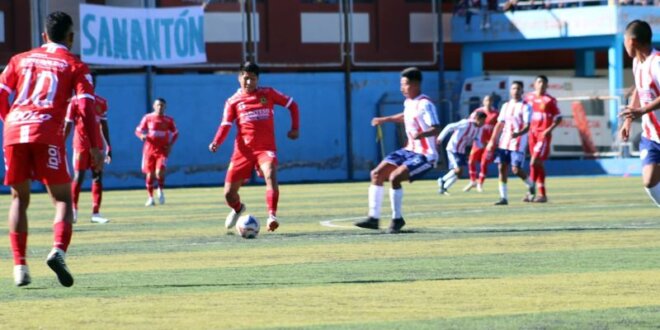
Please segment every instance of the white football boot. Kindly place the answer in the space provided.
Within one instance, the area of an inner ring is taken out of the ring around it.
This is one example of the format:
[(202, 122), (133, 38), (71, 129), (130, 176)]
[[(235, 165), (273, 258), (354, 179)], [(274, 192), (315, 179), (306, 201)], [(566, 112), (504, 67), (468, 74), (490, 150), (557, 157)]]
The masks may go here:
[(246, 208), (245, 204), (241, 203), (241, 207), (239, 211), (237, 212), (233, 209), (230, 211), (226, 218), (225, 225), (226, 229), (230, 229), (234, 227), (238, 219), (246, 209)]
[(274, 215), (269, 215), (269, 217), (267, 223), (267, 229), (269, 232), (273, 232), (279, 227), (279, 223), (277, 219)]
[(165, 204), (165, 196), (163, 190), (160, 188), (158, 188), (157, 193), (158, 198), (159, 202), (160, 205)]
[(13, 273), (15, 285), (20, 287), (21, 286), (25, 286), (31, 283), (31, 278), (29, 272), (28, 266), (26, 265), (15, 265), (14, 268)]
[(473, 181), (471, 181), (463, 188), (463, 192), (469, 192), (471, 189), (476, 187), (477, 185), (477, 183)]
[(99, 213), (94, 213), (96, 214), (92, 214), (91, 221), (92, 223), (96, 223), (103, 224), (110, 222), (110, 220), (106, 218), (105, 218)]
[(145, 202), (145, 206), (147, 207), (151, 206), (155, 206), (155, 202), (153, 198), (154, 197), (148, 197), (147, 201)]

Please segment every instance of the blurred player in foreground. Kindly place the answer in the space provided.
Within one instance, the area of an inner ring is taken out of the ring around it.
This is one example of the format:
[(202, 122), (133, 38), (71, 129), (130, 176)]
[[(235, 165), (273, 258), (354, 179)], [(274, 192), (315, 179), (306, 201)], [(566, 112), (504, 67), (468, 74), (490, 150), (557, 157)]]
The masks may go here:
[(529, 147), (531, 156), (530, 163), (530, 175), (531, 179), (535, 184), (535, 190), (529, 190), (538, 192), (537, 195), (528, 194), (523, 201), (530, 202), (546, 203), (547, 199), (545, 183), (546, 173), (545, 175), (544, 161), (548, 159), (550, 152), (552, 135), (552, 131), (560, 124), (562, 118), (555, 98), (546, 93), (548, 84), (547, 76), (539, 75), (535, 80), (534, 85), (535, 91), (527, 95), (525, 100), (532, 108), (529, 136)]
[[(31, 281), (26, 259), (28, 224), (27, 210), (30, 200), (31, 180), (38, 180), (45, 185), (55, 208), (53, 229), (54, 239), (53, 247), (45, 262), (56, 274), (60, 283), (67, 287), (73, 286), (74, 280), (65, 262), (65, 257), (72, 235), (72, 217), (71, 178), (67, 170), (65, 143), (63, 130), (68, 100), (73, 94), (79, 103), (79, 109), (86, 135), (90, 138), (92, 159), (97, 166), (102, 165), (103, 157), (97, 147), (96, 134), (99, 128), (94, 111), (94, 89), (87, 66), (69, 51), (73, 42), (73, 21), (67, 13), (53, 12), (46, 17), (45, 30), (42, 34), (45, 44), (30, 51), (13, 56), (0, 77), (0, 117), (4, 122), (4, 154), (6, 170), (4, 183), (11, 187), (12, 200), (9, 209), (9, 236), (14, 259), (14, 281), (17, 286), (28, 285)], [(10, 108), (9, 96), (14, 93), (15, 97)]]
[[(485, 148), (490, 139), (499, 114), (497, 110), (493, 105), (493, 99), (492, 95), (487, 95), (483, 98), (482, 107), (475, 109), (470, 116), (474, 116), (478, 112), (483, 112), (487, 115), (484, 124), (481, 128), (481, 137), (480, 141), (475, 141), (472, 145), (470, 154), (468, 160), (468, 167), (470, 182), (464, 187), (463, 191), (467, 192), (476, 187), (478, 192), (483, 192), (483, 185), (486, 178), (488, 165), (493, 161), (494, 154)], [(478, 177), (476, 167), (478, 162), (480, 165)]]
[(260, 175), (263, 175), (266, 185), (266, 202), (268, 210), (267, 231), (274, 231), (280, 226), (276, 215), (279, 197), (279, 189), (277, 179), (277, 161), (274, 126), (274, 106), (278, 105), (288, 109), (291, 116), (291, 128), (287, 134), (288, 138), (295, 140), (299, 135), (299, 112), (297, 103), (293, 99), (270, 87), (258, 87), (260, 69), (257, 64), (250, 62), (244, 62), (240, 68), (238, 78), (240, 87), (225, 103), (222, 121), (213, 140), (208, 147), (211, 152), (216, 152), (227, 136), (235, 120), (237, 127), (237, 133), (232, 156), (226, 175), (224, 189), (225, 202), (232, 209), (226, 218), (225, 225), (227, 229), (233, 228), (241, 214), (246, 210), (246, 206), (242, 203), (238, 192), (244, 181), (251, 177), (252, 171), (256, 168)]
[(630, 103), (619, 115), (625, 119), (620, 133), (624, 142), (629, 139), (631, 122), (635, 119), (642, 117), (642, 138), (640, 144), (640, 157), (642, 161), (642, 174), (643, 184), (648, 194), (655, 204), (660, 208), (660, 148), (660, 52), (652, 47), (652, 31), (650, 26), (646, 21), (634, 20), (627, 25), (624, 36), (624, 44), (627, 54), (633, 59), (634, 89)]
[(154, 176), (158, 183), (158, 187), (157, 191), (160, 204), (165, 204), (165, 198), (164, 191), (167, 160), (172, 148), (178, 137), (178, 132), (173, 118), (169, 116), (165, 115), (166, 101), (162, 98), (157, 98), (153, 104), (153, 112), (145, 115), (136, 129), (136, 135), (140, 140), (144, 142), (142, 162), (142, 171), (146, 176), (146, 186), (148, 197), (145, 206), (154, 206), (153, 190), (154, 190), (153, 182)]
[(527, 146), (527, 134), (530, 124), (531, 109), (529, 104), (522, 100), (523, 84), (521, 81), (514, 81), (510, 88), (510, 100), (503, 104), (499, 113), (498, 122), (494, 129), (490, 140), (487, 146), (487, 151), (494, 152), (497, 144), (497, 155), (495, 161), (498, 165), (499, 175), (499, 186), (500, 200), (494, 205), (508, 205), (508, 192), (507, 183), (509, 166), (511, 166), (512, 172), (527, 184), (529, 191), (528, 195), (534, 195), (534, 183), (529, 179), (527, 174), (523, 168)]
[(392, 220), (388, 229), (388, 233), (398, 233), (405, 224), (402, 213), (403, 190), (401, 184), (405, 180), (413, 181), (420, 178), (435, 166), (438, 155), (435, 145), (435, 137), (440, 130), (440, 126), (435, 107), (428, 96), (421, 93), (422, 72), (418, 69), (413, 67), (402, 71), (400, 81), (401, 92), (405, 98), (403, 112), (392, 116), (373, 118), (371, 124), (375, 126), (388, 122), (404, 123), (408, 141), (405, 147), (389, 154), (371, 173), (371, 184), (368, 191), (368, 218), (354, 224), (358, 227), (377, 230), (379, 226), (380, 211), (383, 197), (383, 184), (386, 180), (391, 182), (391, 188), (389, 192), (392, 211)]
[(488, 117), (485, 111), (476, 111), (470, 117), (448, 125), (444, 128), (438, 137), (437, 144), (441, 145), (443, 140), (449, 133), (453, 132), (449, 142), (446, 148), (447, 153), (449, 172), (437, 180), (440, 194), (448, 194), (448, 190), (458, 179), (462, 173), (462, 166), (466, 166), (466, 149), (468, 145), (473, 145), (483, 151), (485, 148), (481, 144), (483, 131), (483, 127)]
[[(86, 170), (90, 168), (92, 175), (92, 184), (91, 191), (93, 200), (91, 222), (104, 224), (110, 222), (100, 214), (100, 209), (102, 198), (102, 175), (103, 171), (102, 164), (97, 171), (96, 166), (92, 162), (89, 139), (85, 134), (83, 122), (78, 110), (78, 100), (74, 97), (69, 104), (67, 111), (65, 129), (65, 139), (69, 136), (71, 129), (75, 126), (73, 141), (73, 160), (74, 176), (72, 184), (73, 214), (73, 222), (76, 223), (78, 215), (78, 202)], [(110, 163), (112, 158), (109, 130), (107, 119), (107, 100), (96, 94), (94, 107), (96, 115), (96, 119), (99, 124), (101, 129), (96, 137), (97, 145), (98, 150), (107, 150), (105, 159), (105, 163)]]

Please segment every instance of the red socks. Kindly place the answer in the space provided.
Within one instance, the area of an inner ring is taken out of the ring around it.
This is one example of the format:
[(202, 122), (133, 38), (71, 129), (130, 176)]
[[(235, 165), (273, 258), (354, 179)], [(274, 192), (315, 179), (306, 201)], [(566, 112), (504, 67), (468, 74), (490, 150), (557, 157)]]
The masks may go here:
[(546, 196), (545, 183), (545, 178), (546, 176), (544, 167), (541, 165), (532, 165), (530, 169), (530, 180), (536, 184), (538, 189), (538, 194), (541, 196)]
[(73, 181), (71, 186), (71, 190), (73, 207), (74, 209), (78, 209), (78, 205), (79, 197), (81, 189), (81, 185), (76, 181)]
[(268, 209), (269, 214), (275, 216), (277, 211), (277, 207), (279, 198), (279, 191), (277, 190), (267, 190), (266, 193), (266, 201)]
[(27, 238), (28, 232), (10, 232), (9, 236), (12, 249), (14, 261), (14, 265), (26, 265), (26, 254)]
[[(98, 182), (93, 182), (92, 185), (92, 189), (91, 189), (93, 201), (93, 212), (94, 214), (99, 213), (99, 211), (102, 199), (102, 183)], [(77, 204), (77, 200), (76, 198), (76, 202)]]
[(476, 162), (469, 162), (468, 165), (469, 177), (471, 182), (476, 182), (477, 177), (476, 166)]
[(64, 221), (58, 221), (53, 226), (54, 242), (53, 247), (61, 249), (66, 252), (70, 243), (72, 235), (72, 224)]
[(164, 185), (165, 179), (164, 177), (161, 177), (157, 179), (158, 185), (161, 190), (164, 189)]
[(154, 191), (153, 182), (152, 177), (148, 175), (146, 178), (146, 187), (148, 194), (149, 197), (153, 197), (153, 189)]
[(227, 202), (227, 205), (232, 208), (235, 212), (239, 212), (241, 207), (240, 197), (235, 203), (231, 203)]

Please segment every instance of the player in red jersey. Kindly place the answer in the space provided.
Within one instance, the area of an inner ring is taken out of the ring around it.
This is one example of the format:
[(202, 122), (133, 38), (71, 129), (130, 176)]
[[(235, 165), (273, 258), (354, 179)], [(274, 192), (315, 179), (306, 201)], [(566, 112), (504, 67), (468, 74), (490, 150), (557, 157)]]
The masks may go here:
[(642, 138), (640, 144), (640, 156), (642, 163), (642, 177), (644, 186), (649, 196), (659, 208), (660, 206), (660, 85), (660, 52), (652, 47), (652, 29), (646, 21), (634, 20), (627, 25), (624, 36), (624, 45), (627, 53), (633, 60), (633, 69), (635, 85), (630, 103), (620, 115), (625, 119), (620, 132), (623, 140), (627, 142), (630, 132), (630, 126), (633, 119), (642, 118)]
[(274, 106), (278, 105), (287, 108), (291, 115), (291, 128), (286, 136), (294, 140), (299, 137), (299, 112), (297, 103), (291, 98), (270, 87), (258, 87), (260, 69), (256, 63), (246, 62), (241, 65), (238, 77), (240, 89), (226, 101), (222, 121), (213, 140), (208, 147), (211, 152), (216, 152), (218, 148), (225, 140), (234, 121), (238, 129), (234, 146), (234, 151), (226, 175), (224, 189), (225, 202), (232, 208), (226, 219), (225, 225), (227, 229), (232, 228), (246, 208), (241, 201), (238, 193), (239, 189), (246, 179), (250, 178), (253, 169), (257, 169), (264, 178), (266, 183), (266, 200), (269, 216), (267, 223), (267, 231), (275, 231), (279, 225), (276, 215), (279, 196), (279, 191), (276, 174), (277, 170), (277, 162), (274, 129)]
[(137, 137), (144, 142), (142, 164), (142, 170), (146, 177), (146, 185), (148, 196), (145, 206), (155, 206), (153, 195), (153, 178), (155, 177), (158, 182), (158, 189), (157, 191), (160, 204), (165, 204), (165, 198), (164, 192), (165, 182), (165, 176), (167, 159), (175, 142), (178, 137), (178, 131), (172, 117), (165, 115), (166, 101), (162, 98), (158, 98), (154, 101), (153, 108), (153, 112), (148, 114), (143, 117), (135, 132)]
[[(474, 142), (472, 145), (468, 161), (468, 167), (470, 182), (464, 187), (463, 191), (467, 192), (476, 187), (478, 192), (483, 192), (483, 184), (486, 178), (488, 165), (492, 162), (494, 153), (487, 151), (485, 147), (490, 140), (494, 127), (497, 123), (499, 112), (493, 105), (492, 96), (487, 94), (483, 99), (482, 103), (482, 107), (475, 109), (472, 113), (471, 118), (473, 118), (475, 113), (480, 112), (484, 112), (486, 115), (486, 119), (484, 124), (481, 129), (481, 139), (480, 143)], [(480, 165), (480, 170), (477, 182), (477, 175), (476, 166), (478, 162)]]
[[(559, 124), (562, 119), (557, 103), (556, 99), (546, 93), (548, 82), (547, 76), (540, 75), (535, 79), (534, 86), (535, 92), (528, 94), (524, 101), (532, 106), (532, 111), (529, 134), (529, 147), (531, 156), (530, 163), (530, 180), (534, 182), (537, 194), (535, 197), (529, 194), (522, 200), (528, 202), (536, 202), (543, 203), (547, 202), (545, 183), (545, 170), (543, 162), (548, 158), (550, 152), (552, 132)], [(530, 191), (535, 190), (532, 187)]]
[[(91, 157), (89, 140), (85, 134), (81, 116), (78, 115), (78, 103), (77, 98), (73, 98), (69, 104), (67, 111), (65, 129), (65, 139), (69, 136), (71, 129), (75, 126), (73, 142), (73, 160), (74, 176), (72, 184), (73, 212), (73, 223), (77, 222), (78, 201), (86, 170), (90, 168), (92, 175), (92, 188), (91, 190), (93, 199), (91, 223), (109, 223), (108, 219), (103, 217), (100, 213), (100, 208), (102, 197), (102, 166), (97, 171)], [(107, 122), (107, 100), (99, 95), (95, 95), (95, 103), (94, 108), (96, 115), (96, 119), (99, 124), (101, 129), (98, 133), (96, 139), (97, 143), (96, 147), (100, 150), (106, 150), (105, 163), (110, 163), (112, 157), (108, 123)]]
[[(26, 251), (28, 228), (27, 208), (29, 204), (31, 181), (38, 180), (45, 185), (55, 207), (53, 247), (45, 262), (56, 274), (60, 283), (68, 288), (75, 282), (64, 260), (72, 235), (72, 219), (71, 180), (67, 167), (64, 134), (63, 129), (68, 99), (73, 95), (80, 101), (80, 115), (93, 146), (97, 144), (94, 134), (99, 129), (94, 114), (94, 89), (87, 66), (68, 51), (73, 42), (73, 22), (70, 16), (62, 12), (53, 12), (47, 16), (43, 38), (46, 43), (41, 47), (13, 56), (0, 77), (0, 117), (4, 122), (3, 143), (6, 172), (4, 182), (11, 187), (12, 199), (9, 210), (9, 235), (14, 258), (14, 281), (17, 286), (28, 285), (31, 281), (26, 261)], [(98, 165), (102, 159), (102, 154), (94, 147), (89, 150)], [(10, 107), (9, 98), (11, 94), (16, 95)]]

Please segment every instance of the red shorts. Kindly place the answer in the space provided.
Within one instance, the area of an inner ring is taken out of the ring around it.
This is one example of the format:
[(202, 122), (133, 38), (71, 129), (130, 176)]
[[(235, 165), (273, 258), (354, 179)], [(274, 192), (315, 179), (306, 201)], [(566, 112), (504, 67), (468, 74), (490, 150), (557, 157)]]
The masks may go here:
[(4, 148), (5, 167), (6, 172), (4, 181), (5, 185), (12, 185), (17, 184), (29, 179), (37, 180), (46, 185), (62, 184), (71, 182), (71, 178), (69, 174), (65, 148), (54, 145), (50, 145), (38, 143), (25, 143), (6, 146)]
[(548, 159), (550, 153), (551, 143), (551, 137), (543, 137), (541, 132), (535, 132), (529, 134), (529, 146), (531, 158), (535, 158), (544, 161)]
[(75, 171), (93, 170), (95, 166), (94, 162), (91, 156), (90, 149), (84, 150), (78, 150), (74, 149), (73, 162), (73, 167)]
[(469, 157), (469, 162), (483, 162), (488, 163), (492, 162), (494, 154), (493, 152), (486, 152), (486, 148), (479, 148), (473, 147), (471, 150)]
[(277, 164), (276, 152), (272, 151), (254, 151), (242, 152), (234, 151), (226, 175), (225, 182), (233, 182), (245, 180), (250, 178), (253, 170), (260, 164), (269, 163)]
[(167, 160), (167, 156), (161, 153), (143, 153), (142, 164), (141, 163), (142, 172), (146, 174), (153, 173), (157, 170), (161, 171), (166, 168)]

